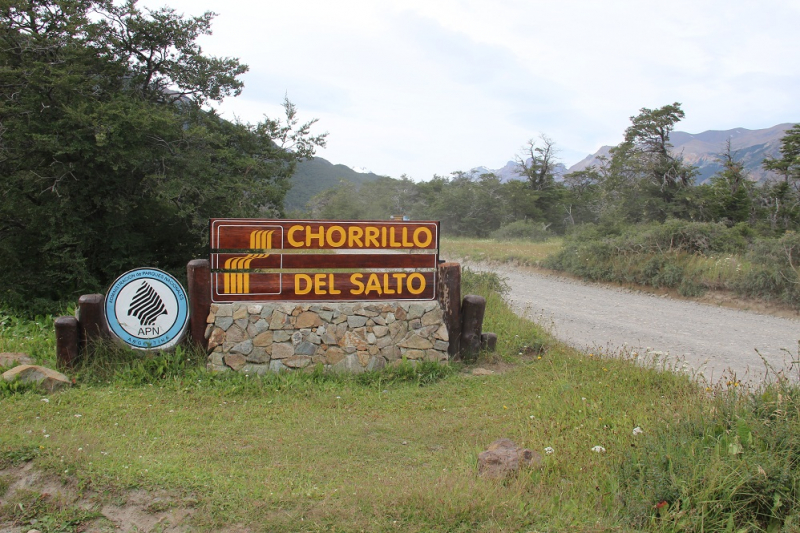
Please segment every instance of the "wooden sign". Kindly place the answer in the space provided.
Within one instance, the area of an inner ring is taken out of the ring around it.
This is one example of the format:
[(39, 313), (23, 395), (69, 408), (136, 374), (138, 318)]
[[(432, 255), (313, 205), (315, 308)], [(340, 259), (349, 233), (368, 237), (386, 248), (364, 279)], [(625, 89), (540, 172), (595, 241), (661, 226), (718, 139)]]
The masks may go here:
[(212, 302), (288, 300), (348, 301), (381, 300), (430, 300), (436, 297), (436, 275), (438, 264), (439, 222), (379, 221), (297, 221), (254, 219), (211, 219), (211, 236)]

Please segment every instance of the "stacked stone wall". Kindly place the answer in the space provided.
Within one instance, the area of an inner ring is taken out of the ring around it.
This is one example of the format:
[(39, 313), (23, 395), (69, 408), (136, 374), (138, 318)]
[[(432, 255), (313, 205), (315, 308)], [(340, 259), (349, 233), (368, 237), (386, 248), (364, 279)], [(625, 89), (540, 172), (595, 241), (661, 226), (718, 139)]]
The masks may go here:
[(211, 304), (205, 335), (208, 342), (208, 369), (212, 371), (235, 371), (257, 374), (288, 369), (308, 369), (323, 365), (326, 370), (352, 372), (381, 369), (405, 359), (412, 361), (446, 361), (448, 357), (449, 337), (439, 301), (413, 302), (317, 303), (259, 303)]

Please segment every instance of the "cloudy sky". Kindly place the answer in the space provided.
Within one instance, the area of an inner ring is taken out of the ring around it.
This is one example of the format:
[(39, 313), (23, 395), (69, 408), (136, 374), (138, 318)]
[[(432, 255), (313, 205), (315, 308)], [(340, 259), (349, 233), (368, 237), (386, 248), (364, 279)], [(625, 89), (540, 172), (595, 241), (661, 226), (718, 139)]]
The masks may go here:
[(543, 133), (556, 141), (562, 162), (569, 166), (603, 145), (619, 144), (630, 117), (643, 107), (653, 108), (680, 101), (687, 117), (676, 128), (690, 133), (739, 127), (758, 129), (800, 120), (800, 7), (798, 0), (672, 0), (668, 2), (645, 0), (370, 0), (144, 0), (139, 5), (151, 7), (170, 6), (187, 15), (216, 11), (212, 35), (201, 40), (206, 54), (239, 58), (249, 66), (243, 94), (218, 106), (224, 117), (254, 123), (266, 116), (277, 117), (285, 94), (297, 105), (304, 120), (318, 117), (317, 132), (329, 131), (328, 146), (317, 154), (331, 161), (395, 177), (406, 174), (418, 181), (478, 166), (498, 168), (515, 157), (527, 140)]

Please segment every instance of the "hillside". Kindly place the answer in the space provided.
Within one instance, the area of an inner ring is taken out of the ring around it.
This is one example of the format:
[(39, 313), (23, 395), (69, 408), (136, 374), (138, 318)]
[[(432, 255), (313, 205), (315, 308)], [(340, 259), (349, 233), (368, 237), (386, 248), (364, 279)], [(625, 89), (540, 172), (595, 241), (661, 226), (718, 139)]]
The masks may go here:
[(323, 158), (316, 157), (312, 159), (300, 162), (294, 174), (291, 179), (292, 187), (287, 194), (285, 200), (285, 209), (287, 213), (296, 210), (302, 210), (311, 197), (325, 190), (337, 187), (340, 181), (344, 180), (359, 184), (376, 180), (381, 177), (373, 173), (361, 173), (341, 164), (333, 164)]
[[(722, 167), (717, 160), (718, 156), (724, 149), (726, 140), (730, 139), (736, 159), (742, 162), (753, 181), (764, 181), (769, 175), (760, 165), (766, 156), (779, 157), (780, 140), (788, 129), (792, 127), (793, 123), (785, 123), (768, 128), (756, 130), (741, 128), (721, 131), (711, 130), (696, 134), (677, 131), (673, 132), (670, 138), (674, 153), (681, 154), (686, 162), (697, 167), (700, 173), (695, 180), (699, 183), (706, 181)], [(599, 156), (609, 156), (610, 146), (603, 146), (594, 154), (588, 156), (568, 169), (568, 172), (583, 170), (589, 166), (597, 164)]]

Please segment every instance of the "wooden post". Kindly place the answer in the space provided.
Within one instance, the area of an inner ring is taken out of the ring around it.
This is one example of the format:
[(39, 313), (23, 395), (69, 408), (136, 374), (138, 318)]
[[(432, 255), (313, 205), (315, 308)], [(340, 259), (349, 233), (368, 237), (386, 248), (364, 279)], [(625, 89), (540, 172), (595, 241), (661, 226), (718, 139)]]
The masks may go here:
[(104, 299), (104, 294), (89, 294), (80, 296), (78, 304), (79, 308), (79, 324), (81, 349), (85, 350), (90, 341), (97, 340), (107, 336), (108, 329), (103, 311)]
[(486, 304), (485, 298), (475, 295), (468, 295), (464, 297), (461, 309), (462, 315), (461, 354), (465, 360), (474, 360), (477, 356), (481, 347), (481, 343), (482, 325), (484, 317)]
[(447, 328), (449, 337), (449, 345), (448, 352), (452, 360), (460, 360), (461, 322), (461, 271), (459, 263), (447, 262), (439, 265), (438, 292), (437, 296), (444, 313), (444, 322)]
[(497, 338), (498, 340), (497, 334), (489, 332), (490, 333), (481, 333), (481, 349), (486, 350), (493, 352), (496, 350)]
[(206, 320), (210, 312), (211, 298), (211, 279), (210, 264), (207, 259), (194, 259), (187, 264), (187, 270), (188, 292), (190, 308), (190, 333), (193, 341), (205, 349), (207, 348), (207, 339), (205, 338)]
[(79, 330), (79, 322), (75, 317), (63, 316), (55, 319), (56, 349), (57, 363), (60, 368), (72, 368), (78, 357), (79, 353), (79, 343), (80, 339)]

